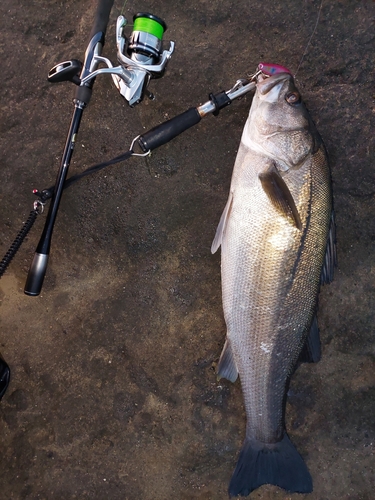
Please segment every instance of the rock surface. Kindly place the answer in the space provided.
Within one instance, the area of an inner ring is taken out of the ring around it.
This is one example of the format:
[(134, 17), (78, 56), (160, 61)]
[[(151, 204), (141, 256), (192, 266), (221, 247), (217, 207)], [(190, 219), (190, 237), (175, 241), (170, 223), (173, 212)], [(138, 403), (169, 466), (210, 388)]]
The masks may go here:
[[(217, 382), (214, 369), (225, 337), (220, 285), (220, 256), (210, 254), (210, 247), (228, 192), (233, 163), (251, 101), (249, 95), (154, 152), (150, 158), (134, 158), (81, 180), (64, 193), (55, 229), (48, 271), (41, 296), (34, 298), (23, 295), (25, 278), (46, 217), (41, 215), (0, 283), (0, 350), (12, 369), (12, 381), (0, 405), (1, 479), (2, 498), (23, 499), (218, 500), (227, 498), (227, 488), (244, 435), (245, 421), (240, 383)], [(331, 159), (336, 214), (339, 264), (333, 284), (322, 289), (319, 314), (323, 359), (315, 366), (302, 366), (293, 377), (287, 407), (288, 434), (305, 458), (314, 480), (314, 492), (305, 498), (313, 500), (339, 499), (362, 500), (373, 498), (374, 485), (375, 401), (375, 273), (374, 50), (375, 3), (370, 0), (323, 2), (318, 25), (300, 67), (301, 58), (316, 23), (320, 2), (288, 0), (281, 3), (214, 0), (136, 3), (128, 1), (123, 14), (130, 20), (137, 11), (150, 11), (168, 22), (165, 40), (176, 40), (176, 49), (164, 77), (149, 85), (157, 98), (130, 109), (115, 89), (109, 76), (97, 78), (91, 103), (85, 112), (69, 174), (127, 151), (133, 137), (207, 99), (207, 93), (230, 89), (237, 79), (251, 74), (261, 60), (279, 63), (297, 72), (297, 83), (324, 140)], [(2, 1), (0, 7), (2, 41), (0, 149), (1, 248), (6, 252), (32, 207), (32, 188), (47, 188), (54, 182), (72, 111), (73, 84), (48, 84), (46, 74), (57, 62), (83, 57), (96, 3), (89, 1)], [(115, 1), (103, 54), (116, 63), (114, 29), (123, 2)], [(249, 497), (264, 500), (301, 498), (271, 486), (263, 486)]]

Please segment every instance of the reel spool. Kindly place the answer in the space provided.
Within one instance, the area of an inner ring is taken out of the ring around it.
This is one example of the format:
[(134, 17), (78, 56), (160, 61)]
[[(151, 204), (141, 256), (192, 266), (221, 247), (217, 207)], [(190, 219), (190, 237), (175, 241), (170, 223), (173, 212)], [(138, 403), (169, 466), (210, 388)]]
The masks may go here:
[(134, 23), (132, 32), (128, 38), (125, 34), (125, 29), (127, 22), (123, 16), (119, 16), (117, 20), (116, 34), (117, 46), (117, 57), (123, 71), (118, 77), (114, 77), (115, 83), (120, 93), (128, 102), (131, 108), (143, 100), (144, 95), (153, 96), (146, 89), (151, 78), (159, 78), (163, 76), (165, 68), (174, 50), (174, 42), (170, 40), (170, 45), (169, 50), (162, 50), (163, 35), (167, 28), (166, 24), (161, 18), (149, 13), (141, 12), (134, 15), (133, 19)]
[(158, 17), (148, 13), (136, 13), (133, 18), (134, 23), (132, 32), (129, 39), (128, 50), (131, 59), (143, 64), (153, 64), (157, 63), (161, 56), (162, 40), (164, 32), (167, 30), (167, 26), (165, 22)]

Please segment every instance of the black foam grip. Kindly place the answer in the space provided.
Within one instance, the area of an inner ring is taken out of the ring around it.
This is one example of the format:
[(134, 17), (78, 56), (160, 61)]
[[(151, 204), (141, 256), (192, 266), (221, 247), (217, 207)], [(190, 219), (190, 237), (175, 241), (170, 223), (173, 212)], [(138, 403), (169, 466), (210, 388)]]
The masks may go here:
[(201, 118), (196, 108), (191, 108), (183, 113), (155, 127), (138, 138), (138, 143), (144, 152), (151, 151), (160, 146), (165, 144), (186, 130), (200, 122)]
[(115, 0), (98, 0), (98, 4), (90, 36), (90, 40), (96, 33), (101, 32), (105, 33), (109, 19), (109, 17), (114, 1)]

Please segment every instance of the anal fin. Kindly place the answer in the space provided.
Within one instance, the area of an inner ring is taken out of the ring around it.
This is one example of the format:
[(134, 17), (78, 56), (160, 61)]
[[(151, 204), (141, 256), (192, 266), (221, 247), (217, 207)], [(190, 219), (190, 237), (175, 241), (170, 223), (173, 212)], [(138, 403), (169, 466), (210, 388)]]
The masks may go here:
[(228, 339), (226, 339), (223, 350), (220, 357), (217, 368), (217, 376), (218, 380), (225, 378), (230, 381), (234, 383), (237, 379), (238, 375), (238, 372), (230, 345)]
[(309, 333), (304, 346), (300, 354), (298, 362), (301, 363), (315, 363), (319, 361), (321, 357), (321, 346), (319, 332), (318, 324), (316, 314), (313, 319)]
[(274, 165), (268, 171), (259, 174), (259, 179), (266, 194), (276, 210), (288, 219), (300, 230), (302, 229), (302, 225), (300, 217), (292, 195), (288, 187)]

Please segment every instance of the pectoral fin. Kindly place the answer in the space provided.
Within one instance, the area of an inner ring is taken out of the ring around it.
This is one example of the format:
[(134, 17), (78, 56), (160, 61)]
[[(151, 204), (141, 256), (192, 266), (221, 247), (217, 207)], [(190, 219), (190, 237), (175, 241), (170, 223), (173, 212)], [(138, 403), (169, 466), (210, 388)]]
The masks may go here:
[(272, 166), (267, 172), (259, 174), (259, 178), (263, 189), (272, 203), (276, 210), (287, 218), (300, 230), (302, 229), (302, 224), (296, 205), (288, 187), (278, 172), (275, 166)]
[(228, 200), (221, 217), (219, 222), (213, 242), (211, 248), (211, 253), (214, 254), (220, 246), (221, 245), (224, 232), (227, 220), (230, 213), (231, 207), (232, 206), (233, 194), (234, 193), (230, 192)]
[(227, 338), (223, 350), (221, 354), (217, 368), (217, 376), (218, 380), (225, 378), (230, 381), (234, 383), (238, 376), (238, 372), (230, 345)]

